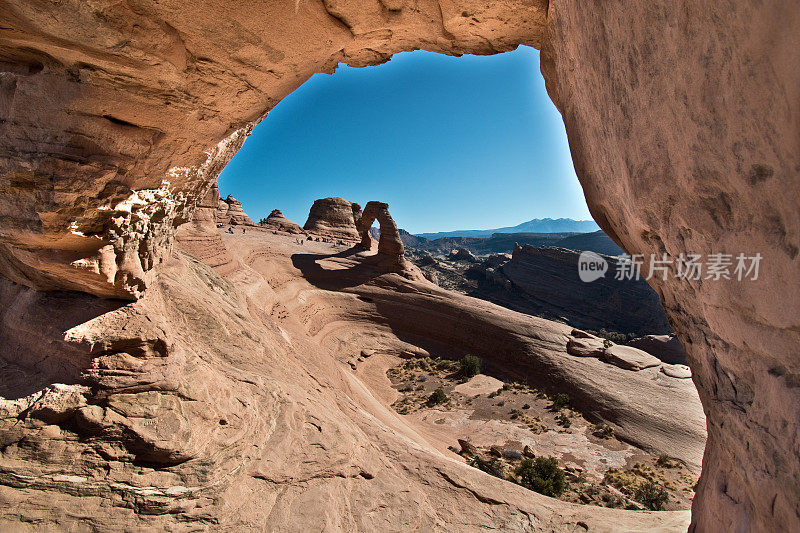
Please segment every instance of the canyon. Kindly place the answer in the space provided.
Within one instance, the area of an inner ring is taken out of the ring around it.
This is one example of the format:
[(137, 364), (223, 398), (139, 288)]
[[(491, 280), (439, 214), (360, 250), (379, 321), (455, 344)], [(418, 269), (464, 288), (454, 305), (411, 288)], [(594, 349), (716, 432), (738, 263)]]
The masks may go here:
[[(3, 361), (1, 523), (4, 528), (154, 527), (162, 529), (280, 527), (304, 529), (450, 529), (490, 527), (536, 530), (686, 529), (694, 531), (799, 530), (800, 464), (797, 459), (800, 299), (798, 276), (800, 181), (799, 11), (787, 0), (751, 4), (614, 2), (589, 6), (575, 1), (314, 1), (302, 3), (64, 2), (4, 2), (0, 8), (0, 287)], [(363, 257), (325, 246), (297, 258), (292, 243), (247, 245), (259, 229), (231, 237), (216, 231), (204, 203), (219, 173), (257, 123), (284, 97), (316, 72), (332, 72), (340, 61), (356, 67), (379, 64), (400, 51), (421, 49), (453, 55), (501, 53), (522, 44), (539, 48), (547, 90), (565, 120), (573, 161), (594, 220), (625, 252), (676, 258), (688, 253), (762, 254), (762, 275), (749, 282), (665, 279), (650, 280), (685, 351), (705, 416), (707, 439), (692, 514), (589, 508), (545, 498), (457, 463), (403, 423), (335, 358), (376, 330), (374, 349), (419, 349), (424, 339), (439, 352), (485, 341), (443, 327), (431, 332), (423, 318), (392, 331), (393, 318), (417, 308), (433, 309), (452, 324), (468, 318), (491, 334), (492, 350), (506, 367), (534, 360), (571, 390), (598, 393), (589, 406), (602, 420), (612, 399), (624, 416), (615, 422), (655, 450), (669, 434), (686, 461), (697, 460), (699, 410), (682, 434), (665, 406), (655, 424), (638, 409), (637, 398), (651, 398), (652, 380), (594, 358), (561, 354), (571, 331), (507, 313), (428, 285), (411, 269), (386, 273)], [(586, 381), (624, 371), (629, 390), (618, 392)], [(293, 249), (266, 253), (261, 246)]]

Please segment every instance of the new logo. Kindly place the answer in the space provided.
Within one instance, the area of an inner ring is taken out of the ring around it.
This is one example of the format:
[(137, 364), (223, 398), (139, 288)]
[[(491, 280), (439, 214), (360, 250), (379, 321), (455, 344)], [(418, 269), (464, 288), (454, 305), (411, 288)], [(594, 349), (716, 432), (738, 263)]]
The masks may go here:
[(608, 270), (609, 266), (606, 260), (596, 253), (589, 251), (582, 251), (579, 257), (578, 264), (579, 276), (582, 282), (591, 282), (603, 277)]

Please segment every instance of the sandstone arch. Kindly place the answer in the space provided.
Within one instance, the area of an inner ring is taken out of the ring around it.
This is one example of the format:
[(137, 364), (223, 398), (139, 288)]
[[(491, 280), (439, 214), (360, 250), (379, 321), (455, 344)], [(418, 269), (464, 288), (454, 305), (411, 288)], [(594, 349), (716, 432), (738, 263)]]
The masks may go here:
[(378, 245), (378, 255), (393, 267), (401, 269), (405, 266), (404, 249), (397, 226), (389, 212), (387, 203), (375, 201), (370, 201), (366, 205), (360, 217), (357, 221), (356, 226), (361, 237), (360, 246), (367, 250), (371, 249), (373, 240), (369, 233), (371, 227), (375, 220), (378, 220), (380, 227), (380, 235)]
[(652, 281), (685, 347), (708, 417), (709, 439), (692, 521), (696, 530), (800, 530), (797, 503), (800, 481), (797, 447), (800, 365), (795, 351), (800, 341), (800, 286), (798, 282), (800, 90), (796, 31), (800, 16), (793, 1), (773, 0), (761, 4), (704, 2), (690, 4), (625, 1), (588, 5), (572, 0), (434, 2), (376, 1), (263, 2), (238, 7), (226, 2), (90, 3), (71, 0), (57, 3), (3, 2), (0, 36), (0, 132), (0, 275), (33, 288), (79, 290), (106, 297), (138, 298), (170, 251), (174, 227), (186, 219), (253, 126), (282, 98), (315, 72), (331, 72), (339, 60), (354, 65), (377, 64), (399, 51), (421, 48), (449, 54), (502, 52), (523, 43), (542, 49), (542, 69), (550, 95), (564, 116), (575, 166), (593, 215), (603, 229), (630, 253), (759, 252), (764, 256), (762, 278), (751, 284), (680, 283), (674, 280)]

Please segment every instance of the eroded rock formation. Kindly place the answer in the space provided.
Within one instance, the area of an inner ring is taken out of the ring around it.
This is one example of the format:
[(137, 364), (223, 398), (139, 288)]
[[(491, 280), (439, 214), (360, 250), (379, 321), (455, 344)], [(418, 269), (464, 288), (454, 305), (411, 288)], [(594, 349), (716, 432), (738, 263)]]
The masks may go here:
[[(575, 166), (593, 215), (603, 229), (630, 254), (761, 253), (762, 275), (754, 282), (651, 280), (686, 351), (708, 418), (709, 437), (692, 519), (695, 530), (800, 530), (796, 501), (800, 488), (800, 463), (797, 459), (800, 364), (800, 284), (798, 280), (800, 169), (800, 74), (796, 38), (800, 15), (793, 1), (774, 0), (763, 3), (653, 3), (630, 0), (588, 6), (576, 0), (488, 2), (321, 2), (240, 4), (222, 3), (90, 3), (67, 0), (60, 2), (7, 2), (2, 6), (0, 100), (3, 151), (0, 160), (0, 275), (28, 287), (82, 291), (105, 297), (136, 298), (160, 278), (157, 267), (170, 257), (175, 227), (184, 222), (253, 126), (283, 97), (316, 72), (331, 72), (340, 60), (358, 66), (380, 63), (400, 51), (419, 48), (446, 53), (497, 53), (524, 44), (542, 47), (542, 70), (550, 94), (564, 117)], [(305, 480), (333, 476), (352, 481), (358, 472), (313, 471)], [(52, 503), (33, 488), (26, 505), (41, 509)], [(420, 528), (462, 519), (453, 514), (420, 522)], [(24, 492), (3, 488), (5, 502), (25, 502)], [(66, 480), (40, 479), (38, 487), (66, 487)], [(137, 443), (136, 430), (120, 429), (122, 441)], [(140, 503), (145, 496), (131, 489), (122, 500)], [(282, 341), (277, 336), (252, 347), (256, 350)], [(413, 506), (411, 500), (391, 499), (389, 506)], [(202, 484), (236, 468), (208, 474)], [(447, 473), (446, 489), (461, 482)], [(109, 509), (120, 521), (132, 514)], [(137, 356), (114, 355), (133, 365)], [(304, 381), (295, 384), (312, 390), (317, 384)], [(295, 454), (288, 459), (308, 466)], [(79, 490), (102, 490), (90, 484)]]
[(227, 198), (219, 200), (215, 218), (218, 223), (234, 225), (241, 225), (254, 226), (255, 224), (249, 216), (244, 212), (242, 204), (230, 194)]
[(310, 210), (308, 218), (303, 228), (307, 231), (319, 235), (352, 241), (360, 240), (360, 236), (356, 228), (356, 216), (360, 215), (361, 209), (359, 205), (337, 197), (332, 197), (315, 200)]
[(368, 201), (361, 215), (357, 220), (356, 226), (361, 238), (360, 247), (366, 250), (372, 249), (373, 239), (370, 230), (375, 220), (379, 222), (380, 229), (378, 243), (378, 258), (391, 267), (405, 270), (407, 266), (404, 256), (404, 247), (396, 224), (389, 212), (387, 203), (375, 201)]
[(296, 234), (302, 233), (303, 229), (296, 223), (286, 218), (280, 210), (274, 209), (264, 221), (260, 223), (261, 226)]

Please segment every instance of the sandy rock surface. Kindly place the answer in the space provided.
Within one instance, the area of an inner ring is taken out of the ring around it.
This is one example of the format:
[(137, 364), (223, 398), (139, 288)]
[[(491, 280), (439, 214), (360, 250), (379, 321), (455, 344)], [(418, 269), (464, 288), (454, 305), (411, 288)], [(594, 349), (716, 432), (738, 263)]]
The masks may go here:
[[(1, 523), (4, 527), (35, 519), (48, 528), (69, 528), (81, 523), (105, 531), (123, 527), (169, 529), (201, 527), (209, 521), (224, 529), (248, 529), (269, 520), (287, 531), (327, 527), (351, 530), (423, 529), (476, 530), (485, 527), (532, 530), (568, 530), (581, 521), (594, 530), (647, 527), (678, 531), (687, 526), (687, 512), (642, 513), (589, 507), (555, 501), (487, 475), (453, 458), (424, 421), (407, 420), (389, 407), (392, 397), (385, 373), (386, 357), (451, 351), (479, 353), (488, 364), (514, 364), (520, 374), (570, 390), (597, 416), (615, 419), (621, 433), (639, 438), (643, 445), (684, 459), (698, 469), (703, 446), (703, 417), (696, 394), (688, 380), (657, 381), (592, 359), (577, 359), (564, 352), (569, 328), (441, 290), (426, 282), (380, 272), (361, 254), (344, 255), (328, 243), (308, 242), (301, 248), (292, 237), (257, 229), (233, 235), (197, 221), (179, 231), (181, 249), (204, 254), (217, 266), (211, 267), (180, 250), (160, 270), (159, 283), (141, 300), (104, 309), (93, 296), (66, 298), (38, 293), (4, 282), (3, 302), (26, 302), (4, 313), (0, 331), (3, 339), (23, 338), (29, 319), (47, 313), (50, 344), (74, 351), (73, 361), (92, 387), (55, 388), (67, 392), (20, 420), (12, 408), (0, 422), (4, 443)], [(18, 363), (20, 373), (47, 372), (47, 362), (20, 352)], [(677, 425), (669, 405), (686, 405), (686, 417)], [(622, 374), (635, 377), (625, 388), (615, 389)], [(353, 358), (368, 366), (353, 371), (347, 362)], [(643, 398), (662, 398), (642, 412)], [(80, 308), (87, 318), (69, 321)], [(82, 508), (79, 520), (68, 510)]]
[[(575, 168), (595, 220), (626, 252), (658, 257), (695, 253), (762, 254), (761, 277), (748, 281), (651, 279), (683, 346), (708, 417), (709, 439), (693, 514), (695, 530), (799, 530), (800, 524), (793, 495), (800, 493), (800, 466), (794, 445), (800, 428), (800, 366), (796, 354), (800, 341), (799, 224), (800, 71), (797, 67), (799, 13), (795, 1), (775, 0), (764, 3), (654, 3), (629, 0), (587, 6), (577, 0), (441, 3), (374, 2), (238, 3), (91, 3), (67, 0), (60, 2), (7, 2), (3, 8), (0, 110), (4, 150), (0, 156), (0, 272), (5, 280), (41, 290), (74, 291), (129, 301), (149, 298), (147, 287), (163, 290), (160, 266), (173, 260), (175, 229), (186, 221), (254, 126), (285, 96), (316, 72), (332, 72), (340, 61), (357, 66), (382, 63), (398, 52), (418, 48), (451, 54), (502, 52), (523, 44), (540, 47), (546, 87), (564, 119)], [(65, 346), (13, 383), (49, 383), (48, 372), (72, 377), (89, 357)], [(4, 320), (14, 322), (13, 350), (29, 357), (42, 350), (22, 333), (36, 317), (6, 312)], [(58, 305), (46, 297), (27, 294), (17, 306)], [(139, 433), (119, 429), (120, 441), (135, 442)], [(6, 501), (16, 504), (20, 493), (3, 488)], [(72, 487), (43, 473), (41, 483)], [(138, 501), (140, 492), (125, 492), (124, 501)], [(54, 324), (69, 322), (51, 311)], [(42, 320), (45, 332), (57, 327)]]

